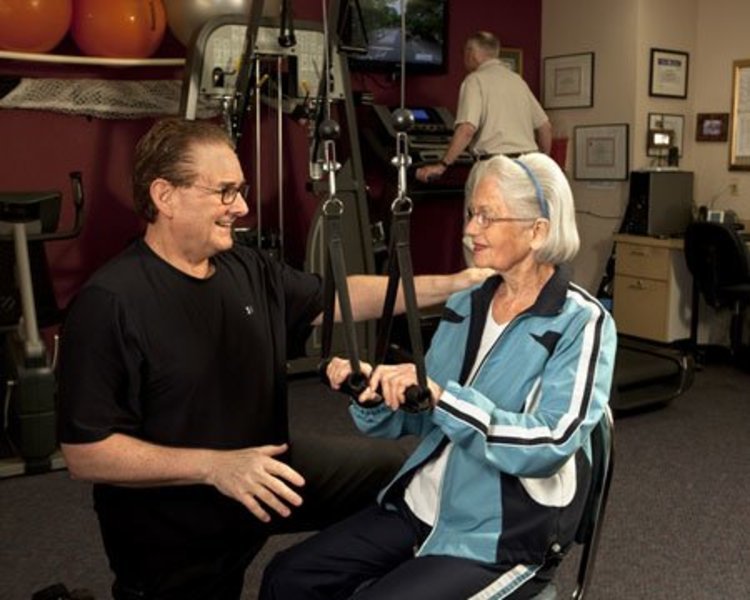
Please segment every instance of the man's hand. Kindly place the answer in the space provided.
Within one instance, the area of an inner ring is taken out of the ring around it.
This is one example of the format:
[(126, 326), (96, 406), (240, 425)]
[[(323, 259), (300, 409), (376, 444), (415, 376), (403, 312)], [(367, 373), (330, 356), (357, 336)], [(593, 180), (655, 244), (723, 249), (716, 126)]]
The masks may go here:
[(459, 291), (483, 282), (488, 278), (496, 274), (496, 270), (489, 268), (469, 267), (453, 275), (455, 291)]
[(433, 164), (427, 165), (421, 167), (416, 170), (415, 175), (416, 179), (423, 182), (428, 182), (431, 180), (441, 177), (447, 169), (442, 163), (437, 163)]
[(234, 450), (213, 452), (210, 472), (207, 481), (225, 495), (235, 499), (243, 504), (261, 521), (268, 522), (272, 519), (263, 506), (270, 508), (283, 517), (288, 517), (292, 512), (287, 504), (297, 507), (302, 504), (302, 497), (293, 490), (288, 484), (298, 487), (303, 486), (305, 482), (302, 476), (286, 464), (274, 458), (287, 450), (287, 444)]

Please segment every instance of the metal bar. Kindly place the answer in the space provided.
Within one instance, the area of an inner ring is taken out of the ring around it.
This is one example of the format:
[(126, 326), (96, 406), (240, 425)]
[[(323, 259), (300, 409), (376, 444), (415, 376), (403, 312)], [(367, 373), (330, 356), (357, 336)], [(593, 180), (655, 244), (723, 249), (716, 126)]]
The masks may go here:
[(260, 58), (256, 56), (255, 61), (256, 85), (254, 100), (255, 118), (255, 172), (256, 194), (256, 220), (257, 242), (258, 248), (262, 248), (262, 204), (261, 165), (261, 122), (260, 113), (261, 105), (260, 92), (261, 78), (258, 76), (260, 72)]
[(28, 356), (35, 357), (41, 356), (45, 351), (39, 335), (32, 282), (25, 225), (24, 223), (13, 223), (13, 229), (18, 282), (22, 307), (23, 323), (22, 323), (25, 351)]
[(284, 179), (283, 156), (283, 108), (282, 104), (283, 100), (282, 81), (282, 56), (277, 56), (277, 157), (278, 179), (278, 191), (279, 249), (279, 259), (283, 261), (284, 255)]

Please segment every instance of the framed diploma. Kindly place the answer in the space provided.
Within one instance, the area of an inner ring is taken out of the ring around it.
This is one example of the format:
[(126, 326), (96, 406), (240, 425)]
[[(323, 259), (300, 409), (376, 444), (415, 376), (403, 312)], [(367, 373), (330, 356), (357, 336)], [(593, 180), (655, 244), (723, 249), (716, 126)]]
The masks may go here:
[(574, 143), (575, 147), (574, 162), (574, 178), (578, 180), (626, 180), (628, 176), (628, 138), (629, 128), (628, 124), (608, 124), (610, 125), (578, 126), (574, 128)]
[(649, 95), (658, 97), (687, 98), (689, 54), (685, 52), (652, 48), (651, 53), (649, 87)]
[(750, 170), (750, 59), (733, 61), (733, 81), (730, 138), (729, 170)]
[(574, 54), (548, 57), (544, 59), (543, 77), (544, 81), (543, 98), (543, 106), (547, 109), (593, 107), (594, 59), (594, 53)]

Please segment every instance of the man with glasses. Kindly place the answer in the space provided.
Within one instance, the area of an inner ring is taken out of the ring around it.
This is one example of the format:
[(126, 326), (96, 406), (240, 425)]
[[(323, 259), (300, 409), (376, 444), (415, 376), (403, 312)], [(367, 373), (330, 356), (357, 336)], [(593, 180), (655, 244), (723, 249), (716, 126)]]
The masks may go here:
[[(321, 322), (322, 292), (319, 276), (297, 271), (252, 248), (233, 245), (232, 226), (247, 211), (247, 184), (229, 137), (215, 124), (170, 119), (156, 123), (136, 147), (133, 182), (135, 210), (147, 223), (144, 235), (93, 276), (78, 294), (64, 325), (60, 365), (60, 441), (72, 477), (94, 482), (94, 501), (108, 558), (115, 575), (114, 598), (239, 598), (247, 565), (272, 533), (321, 527), (365, 505), (404, 458), (393, 445), (372, 446), (367, 439), (342, 447), (328, 439), (289, 439), (287, 417), (286, 359), (301, 349), (312, 325)], [(386, 286), (384, 277), (352, 276), (349, 281), (355, 319), (373, 318), (379, 314)], [(436, 303), (485, 276), (481, 270), (468, 270), (454, 276), (417, 277), (417, 291), (422, 303)]]

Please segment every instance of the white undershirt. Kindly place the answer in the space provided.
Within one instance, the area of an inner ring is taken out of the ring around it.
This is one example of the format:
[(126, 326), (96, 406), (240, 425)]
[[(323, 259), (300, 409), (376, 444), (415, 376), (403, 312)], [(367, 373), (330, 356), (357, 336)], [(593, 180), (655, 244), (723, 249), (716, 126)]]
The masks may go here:
[[(440, 489), (448, 457), (454, 442), (450, 442), (443, 449), (440, 454), (425, 464), (417, 471), (405, 490), (405, 502), (413, 513), (423, 522), (429, 525), (434, 525), (437, 514)], [(492, 317), (492, 311), (489, 309), (476, 359), (466, 382), (471, 382), (487, 354), (506, 327), (508, 323), (498, 324)]]

